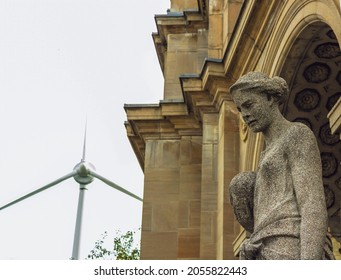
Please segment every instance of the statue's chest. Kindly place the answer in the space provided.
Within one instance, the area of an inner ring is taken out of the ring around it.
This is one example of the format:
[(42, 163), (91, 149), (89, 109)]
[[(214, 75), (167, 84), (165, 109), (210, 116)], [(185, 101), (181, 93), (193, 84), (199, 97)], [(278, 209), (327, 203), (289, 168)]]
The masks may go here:
[(268, 150), (265, 150), (262, 154), (260, 159), (258, 172), (260, 176), (264, 177), (265, 181), (268, 177), (269, 180), (276, 180), (277, 176), (279, 178), (286, 174), (288, 171), (288, 160), (287, 151), (284, 145), (278, 145)]

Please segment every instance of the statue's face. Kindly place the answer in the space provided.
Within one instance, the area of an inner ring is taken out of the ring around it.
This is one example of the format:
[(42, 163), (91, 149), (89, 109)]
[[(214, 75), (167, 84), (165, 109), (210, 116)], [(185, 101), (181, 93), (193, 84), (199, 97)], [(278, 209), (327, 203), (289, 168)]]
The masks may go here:
[(240, 91), (238, 90), (231, 95), (244, 121), (253, 132), (264, 132), (268, 128), (272, 121), (273, 114), (271, 114), (274, 103), (272, 98), (269, 100), (267, 95), (258, 92), (254, 90), (249, 90)]

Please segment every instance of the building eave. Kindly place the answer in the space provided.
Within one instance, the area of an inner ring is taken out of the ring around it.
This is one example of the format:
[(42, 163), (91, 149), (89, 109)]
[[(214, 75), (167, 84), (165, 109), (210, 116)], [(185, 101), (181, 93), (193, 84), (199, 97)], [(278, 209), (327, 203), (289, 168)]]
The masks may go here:
[(146, 141), (151, 140), (161, 140), (165, 139), (169, 140), (173, 139), (174, 140), (179, 139), (183, 136), (203, 135), (202, 134), (201, 124), (188, 112), (186, 104), (181, 100), (169, 100), (165, 101), (162, 101), (158, 104), (154, 104), (140, 105), (136, 104), (124, 106), (127, 116), (127, 120), (125, 124), (127, 135), (143, 171), (144, 169), (144, 158), (146, 145)]
[(271, 31), (275, 23), (274, 18), (278, 15), (280, 8), (283, 4), (282, 1), (268, 1), (269, 5), (262, 5), (263, 2), (256, 0), (244, 2), (233, 32), (222, 59), (213, 59), (209, 58), (205, 59), (201, 72), (197, 74), (187, 74), (179, 76), (184, 99), (188, 104), (190, 112), (192, 110), (200, 120), (203, 113), (218, 110), (225, 100), (232, 100), (229, 91), (229, 87), (242, 75), (254, 69), (256, 63), (259, 59), (271, 34)]
[[(285, 2), (266, 0), (267, 4), (259, 0), (250, 0), (243, 3), (237, 22), (222, 59), (206, 59), (200, 73), (184, 74), (179, 77), (183, 95), (183, 100), (172, 100), (162, 101), (156, 105), (125, 105), (128, 119), (126, 126), (129, 139), (141, 165), (144, 169), (144, 157), (145, 141), (149, 139), (179, 139), (184, 135), (202, 135), (202, 117), (204, 113), (214, 113), (219, 112), (220, 107), (224, 100), (230, 100), (229, 87), (243, 74), (254, 69), (256, 63), (260, 57), (270, 36), (281, 6)], [(199, 11), (191, 11), (176, 15), (159, 15), (155, 17), (158, 30), (153, 36), (161, 67), (163, 70), (164, 54), (167, 48), (167, 34), (197, 32), (198, 28), (208, 28), (207, 18)]]

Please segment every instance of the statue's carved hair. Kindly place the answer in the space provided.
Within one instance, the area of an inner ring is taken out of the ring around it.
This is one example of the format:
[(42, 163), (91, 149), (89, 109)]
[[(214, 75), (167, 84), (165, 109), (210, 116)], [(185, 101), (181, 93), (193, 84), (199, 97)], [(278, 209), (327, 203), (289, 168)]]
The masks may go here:
[(272, 78), (268, 77), (266, 74), (259, 72), (250, 72), (243, 76), (234, 83), (230, 88), (230, 93), (232, 94), (237, 91), (242, 91), (256, 90), (260, 93), (264, 93), (268, 95), (274, 96), (278, 100), (279, 104), (284, 103), (288, 96), (289, 92), (288, 86), (286, 82), (283, 78), (276, 76)]

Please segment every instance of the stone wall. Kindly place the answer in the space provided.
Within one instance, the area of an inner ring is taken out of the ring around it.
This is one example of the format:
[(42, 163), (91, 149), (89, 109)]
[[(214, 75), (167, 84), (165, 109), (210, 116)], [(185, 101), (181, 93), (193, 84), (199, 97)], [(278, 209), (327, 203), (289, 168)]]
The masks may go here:
[[(300, 65), (292, 67), (294, 63), (305, 60), (300, 54), (297, 38), (309, 41), (313, 36), (301, 32), (313, 23), (322, 23), (332, 29), (339, 46), (341, 41), (341, 17), (338, 0), (313, 1), (307, 0), (295, 0), (283, 1), (261, 0), (240, 1), (236, 0), (172, 0), (170, 10), (164, 15), (156, 16), (157, 31), (153, 37), (161, 68), (165, 76), (164, 100), (157, 104), (125, 106), (128, 118), (126, 126), (129, 139), (145, 174), (141, 254), (141, 259), (234, 259), (238, 253), (239, 247), (247, 234), (235, 220), (226, 190), (231, 178), (240, 171), (256, 170), (263, 143), (262, 137), (248, 131), (245, 125), (240, 121), (228, 91), (229, 86), (243, 74), (253, 70), (259, 70), (271, 75), (286, 75), (285, 79), (294, 80)], [(336, 203), (333, 209), (340, 208), (339, 187), (335, 185)], [(334, 239), (334, 249), (337, 254), (339, 243)], [(299, 56), (295, 62), (290, 59), (295, 55)], [(340, 56), (336, 56), (334, 63), (339, 63)], [(293, 46), (297, 46), (296, 52), (291, 52)]]

